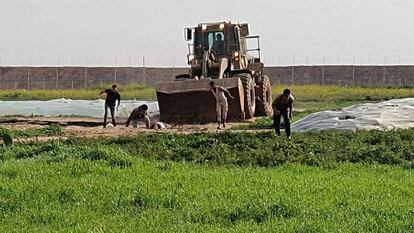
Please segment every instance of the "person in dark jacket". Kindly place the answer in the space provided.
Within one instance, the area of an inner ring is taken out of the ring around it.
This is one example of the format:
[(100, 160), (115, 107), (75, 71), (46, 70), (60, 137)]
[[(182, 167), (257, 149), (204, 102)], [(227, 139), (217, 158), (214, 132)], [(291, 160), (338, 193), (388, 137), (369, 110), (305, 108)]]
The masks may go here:
[(133, 110), (130, 115), (126, 123), (126, 126), (127, 128), (132, 120), (133, 128), (137, 128), (138, 126), (139, 121), (145, 122), (147, 129), (151, 128), (150, 127), (150, 119), (147, 115), (148, 106), (145, 104), (143, 104)]
[(291, 134), (290, 121), (292, 118), (292, 111), (294, 98), (291, 94), (291, 92), (288, 88), (283, 91), (283, 94), (279, 94), (274, 100), (272, 104), (272, 106), (274, 113), (273, 120), (274, 128), (276, 132), (276, 134), (280, 136), (280, 127), (281, 117), (283, 116), (284, 120), (285, 130), (287, 136), (290, 141), (291, 137)]
[(100, 93), (101, 96), (104, 93), (106, 93), (105, 107), (104, 122), (103, 127), (106, 128), (107, 123), (106, 125), (107, 119), (108, 109), (110, 110), (112, 121), (113, 126), (116, 126), (115, 115), (115, 109), (116, 101), (118, 101), (118, 103), (116, 107), (116, 111), (118, 111), (119, 105), (120, 105), (121, 97), (118, 91), (117, 90), (117, 86), (118, 85), (114, 84), (111, 89), (107, 89), (101, 92)]

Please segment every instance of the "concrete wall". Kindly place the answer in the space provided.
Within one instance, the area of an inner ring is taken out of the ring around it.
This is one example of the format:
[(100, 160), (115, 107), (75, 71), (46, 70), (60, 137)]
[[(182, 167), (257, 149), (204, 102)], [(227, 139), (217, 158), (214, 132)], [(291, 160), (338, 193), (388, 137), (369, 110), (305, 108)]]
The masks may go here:
[[(174, 75), (188, 72), (188, 68), (160, 68), (126, 67), (0, 67), (0, 89), (72, 89), (95, 86), (104, 83), (117, 83), (123, 85), (131, 83), (143, 83), (147, 85), (152, 86), (161, 81), (168, 81), (172, 79)], [(291, 66), (287, 67), (265, 67), (264, 73), (268, 75), (273, 85), (309, 84), (328, 85), (355, 86), (414, 86), (414, 66)]]
[(395, 86), (393, 87), (405, 86), (414, 87), (414, 66), (291, 66), (289, 67), (266, 67), (264, 73), (268, 75), (273, 85), (282, 84), (288, 85), (293, 84), (308, 84), (329, 85), (352, 86), (366, 86), (370, 87), (381, 86)]

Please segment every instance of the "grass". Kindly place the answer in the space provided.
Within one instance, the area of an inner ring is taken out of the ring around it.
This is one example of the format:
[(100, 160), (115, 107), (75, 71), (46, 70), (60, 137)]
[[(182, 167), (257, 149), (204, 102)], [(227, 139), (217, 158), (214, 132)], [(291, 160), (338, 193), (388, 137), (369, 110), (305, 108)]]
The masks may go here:
[(330, 86), (308, 85), (295, 85), (288, 87), (282, 86), (272, 87), (272, 92), (274, 97), (278, 93), (282, 93), (284, 88), (291, 88), (292, 93), (295, 97), (296, 101), (303, 102), (342, 102), (347, 101), (351, 102), (360, 101), (376, 101), (393, 99), (413, 97), (414, 95), (414, 88), (407, 87), (403, 88), (379, 87), (374, 88), (362, 87), (348, 87)]
[(414, 156), (412, 144), (414, 137), (413, 129), (387, 132), (373, 131), (343, 132), (333, 131), (316, 134), (298, 134), (292, 143), (269, 134), (233, 133), (182, 135), (153, 134), (102, 140), (81, 139), (33, 144), (20, 144), (0, 148), (0, 227), (1, 232), (18, 231), (28, 231), (133, 232), (313, 232), (408, 232), (414, 228), (414, 193), (412, 164)]
[[(89, 88), (83, 89), (74, 89), (52, 90), (29, 90), (31, 91), (23, 90), (0, 90), (0, 100), (47, 100), (63, 98), (72, 99), (98, 99), (98, 94), (103, 90), (111, 87), (112, 84), (105, 85), (100, 85), (96, 87)], [(151, 100), (156, 100), (155, 92), (154, 88), (145, 86), (138, 84), (132, 84), (124, 86), (119, 86), (119, 91), (121, 94), (122, 99), (126, 99)]]
[[(297, 102), (341, 102), (372, 101), (385, 100), (390, 99), (410, 97), (414, 96), (414, 88), (376, 88), (354, 87), (323, 86), (311, 85), (295, 85), (290, 87), (289, 87), (296, 98)], [(111, 86), (111, 84), (103, 84), (98, 86), (90, 88), (82, 89), (45, 90), (0, 90), (0, 100), (47, 100), (60, 98), (79, 99), (96, 99), (99, 92)], [(156, 100), (155, 89), (151, 87), (144, 86), (141, 84), (129, 84), (131, 85), (120, 86), (119, 89), (123, 99)], [(277, 86), (272, 89), (273, 96), (282, 92), (285, 87), (283, 86)]]
[(63, 135), (65, 129), (61, 126), (56, 124), (50, 124), (45, 127), (41, 128), (35, 128), (22, 130), (14, 129), (8, 129), (0, 127), (0, 137), (7, 134), (15, 138), (25, 138), (43, 136), (52, 136)]

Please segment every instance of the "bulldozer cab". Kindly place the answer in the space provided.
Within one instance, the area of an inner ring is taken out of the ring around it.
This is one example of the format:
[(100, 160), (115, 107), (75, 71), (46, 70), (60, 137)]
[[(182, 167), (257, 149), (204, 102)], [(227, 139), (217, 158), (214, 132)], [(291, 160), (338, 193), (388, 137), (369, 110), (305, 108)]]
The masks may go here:
[[(216, 62), (223, 58), (227, 59), (228, 69), (230, 71), (234, 70), (247, 69), (248, 65), (252, 63), (260, 63), (260, 57), (259, 36), (254, 36), (250, 37), (248, 26), (247, 24), (236, 24), (228, 22), (223, 22), (219, 23), (203, 23), (194, 28), (185, 28), (185, 37), (187, 41), (191, 41), (189, 45), (188, 64), (192, 66), (193, 73), (192, 77), (202, 75), (201, 66), (203, 62), (203, 57), (208, 50), (210, 62)], [(251, 49), (247, 48), (247, 40), (252, 39), (257, 40), (257, 48)], [(249, 51), (258, 51), (257, 57), (248, 54)], [(217, 72), (206, 74), (210, 77), (217, 78)]]

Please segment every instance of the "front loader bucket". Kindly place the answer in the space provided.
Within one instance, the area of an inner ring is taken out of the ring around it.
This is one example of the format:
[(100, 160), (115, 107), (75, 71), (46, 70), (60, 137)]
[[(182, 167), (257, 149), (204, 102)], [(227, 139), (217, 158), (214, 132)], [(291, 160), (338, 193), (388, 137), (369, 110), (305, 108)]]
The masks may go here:
[[(212, 79), (204, 79), (198, 80), (188, 79), (184, 80), (161, 83), (156, 86), (156, 91), (160, 113), (160, 121), (171, 123), (205, 123), (217, 121), (216, 112), (216, 102), (214, 97), (209, 88), (209, 84)], [(214, 79), (214, 81), (217, 85), (222, 86), (228, 90), (235, 99), (228, 98), (229, 109), (227, 119), (237, 121), (244, 120), (245, 116), (244, 109), (244, 97), (243, 86), (239, 78), (228, 78), (224, 79)]]

